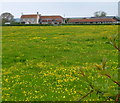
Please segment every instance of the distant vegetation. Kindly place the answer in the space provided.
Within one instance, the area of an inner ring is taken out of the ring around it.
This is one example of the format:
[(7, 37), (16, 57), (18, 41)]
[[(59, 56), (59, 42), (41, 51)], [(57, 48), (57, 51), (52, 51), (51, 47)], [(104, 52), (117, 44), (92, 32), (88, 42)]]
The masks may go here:
[(107, 13), (103, 11), (96, 11), (94, 14), (95, 17), (106, 17), (107, 15)]
[(5, 12), (6, 13), (2, 13), (0, 16), (0, 20), (2, 21), (2, 24), (4, 24), (8, 22), (11, 23), (15, 21), (13, 21), (14, 17), (11, 13)]

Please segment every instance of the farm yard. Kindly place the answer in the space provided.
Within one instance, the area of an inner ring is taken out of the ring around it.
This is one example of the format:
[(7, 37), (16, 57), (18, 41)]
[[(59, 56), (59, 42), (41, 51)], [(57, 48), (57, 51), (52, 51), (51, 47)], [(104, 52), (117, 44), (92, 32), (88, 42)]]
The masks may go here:
[[(6, 26), (2, 27), (2, 77), (2, 100), (5, 101), (80, 101), (104, 101), (108, 99), (108, 101), (113, 101), (118, 92), (117, 89), (118, 85), (116, 84), (110, 79), (105, 76), (100, 74), (97, 69), (95, 65), (98, 65), (102, 63), (102, 59), (107, 58), (106, 69), (103, 71), (108, 73), (113, 79), (117, 81), (118, 79), (117, 64), (118, 66), (118, 52), (109, 42), (108, 38), (118, 33), (118, 25), (86, 25), (82, 26)], [(92, 90), (91, 95), (89, 92)]]

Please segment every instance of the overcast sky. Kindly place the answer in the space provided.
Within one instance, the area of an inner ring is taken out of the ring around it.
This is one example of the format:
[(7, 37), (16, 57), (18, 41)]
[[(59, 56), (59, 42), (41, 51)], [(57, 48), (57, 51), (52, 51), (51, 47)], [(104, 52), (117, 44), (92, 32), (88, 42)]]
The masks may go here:
[[(30, 0), (29, 1), (28, 3), (27, 0), (24, 2), (19, 2), (24, 0), (16, 1), (15, 3), (14, 0), (9, 0), (9, 3), (7, 0), (1, 3), (2, 7), (0, 10), (0, 14), (4, 12), (9, 12), (14, 15), (15, 18), (20, 18), (21, 14), (21, 13), (26, 14), (34, 14), (38, 12), (42, 15), (59, 15), (67, 17), (84, 17), (89, 16), (87, 17), (93, 16), (94, 12), (101, 10), (102, 11), (104, 11), (108, 14), (106, 15), (113, 16), (111, 15), (117, 16), (118, 14), (118, 0), (108, 0), (111, 2), (109, 2), (106, 0), (99, 0), (97, 2), (85, 0), (81, 0), (81, 2), (78, 2), (78, 0), (71, 0), (68, 3), (67, 0), (60, 0), (63, 2), (55, 2), (55, 0), (50, 1), (44, 0), (44, 2), (40, 0), (39, 1), (41, 2), (39, 2), (35, 0), (34, 1)], [(101, 1), (103, 2), (100, 2)]]
[(116, 2), (120, 1), (120, 0), (0, 0), (2, 2)]

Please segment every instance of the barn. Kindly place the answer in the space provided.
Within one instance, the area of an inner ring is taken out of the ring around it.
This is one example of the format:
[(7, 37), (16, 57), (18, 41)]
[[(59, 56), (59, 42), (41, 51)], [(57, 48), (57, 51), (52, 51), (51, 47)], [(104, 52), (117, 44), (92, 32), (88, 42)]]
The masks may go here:
[(112, 24), (117, 23), (119, 22), (119, 20), (115, 18), (103, 17), (99, 18), (101, 17), (97, 18), (93, 17), (95, 18), (70, 18), (67, 23), (70, 24), (107, 24), (111, 23), (109, 24), (114, 23)]

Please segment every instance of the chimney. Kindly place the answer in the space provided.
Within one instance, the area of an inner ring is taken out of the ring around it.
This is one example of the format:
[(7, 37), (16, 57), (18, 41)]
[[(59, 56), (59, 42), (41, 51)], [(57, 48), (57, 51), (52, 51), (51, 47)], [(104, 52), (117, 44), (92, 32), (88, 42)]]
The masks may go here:
[(39, 15), (39, 12), (37, 12), (37, 15)]

